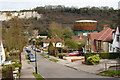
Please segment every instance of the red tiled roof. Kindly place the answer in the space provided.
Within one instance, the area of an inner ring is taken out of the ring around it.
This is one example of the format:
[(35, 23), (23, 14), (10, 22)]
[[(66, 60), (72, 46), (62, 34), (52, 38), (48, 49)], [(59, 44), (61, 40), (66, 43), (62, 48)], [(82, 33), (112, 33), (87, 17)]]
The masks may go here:
[(92, 50), (96, 52), (96, 49), (95, 40), (107, 41), (111, 41), (112, 39), (112, 34), (114, 30), (115, 32), (115, 30), (108, 27), (105, 28), (105, 29), (98, 33), (90, 33), (89, 35), (91, 39), (92, 43)]
[(108, 41), (112, 40), (112, 34), (114, 30), (115, 32), (115, 30), (108, 27), (105, 28), (105, 29), (98, 33), (98, 37), (97, 40)]

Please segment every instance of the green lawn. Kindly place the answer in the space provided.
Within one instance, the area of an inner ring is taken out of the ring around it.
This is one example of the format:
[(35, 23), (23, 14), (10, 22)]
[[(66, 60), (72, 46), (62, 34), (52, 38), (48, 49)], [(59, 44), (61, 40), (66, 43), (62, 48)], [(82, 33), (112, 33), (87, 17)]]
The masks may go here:
[(28, 64), (30, 64), (30, 61), (27, 61)]
[(99, 75), (102, 75), (115, 77), (120, 77), (120, 71), (118, 70), (109, 70), (101, 72), (100, 71)]
[(47, 55), (44, 54), (39, 54), (44, 57), (45, 56)]
[(47, 55), (45, 56), (43, 57), (45, 58), (51, 58)]
[(50, 60), (56, 62), (60, 61), (59, 60), (52, 58), (48, 60)]
[(31, 73), (36, 77), (36, 80), (45, 80), (40, 74), (36, 74), (35, 72)]

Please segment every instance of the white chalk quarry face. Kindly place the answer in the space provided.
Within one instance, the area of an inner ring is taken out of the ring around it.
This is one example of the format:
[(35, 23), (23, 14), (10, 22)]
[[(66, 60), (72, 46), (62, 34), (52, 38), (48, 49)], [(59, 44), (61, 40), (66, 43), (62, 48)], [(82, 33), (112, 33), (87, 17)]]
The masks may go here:
[(9, 14), (6, 12), (0, 12), (0, 21), (6, 21), (10, 20), (10, 19), (15, 17), (18, 16), (18, 18), (27, 18), (27, 19), (32, 17), (34, 17), (32, 18), (37, 17), (37, 19), (41, 18), (41, 15), (34, 11), (29, 11), (21, 12), (17, 11), (19, 12), (10, 12), (9, 15), (10, 13), (9, 17), (7, 14)]

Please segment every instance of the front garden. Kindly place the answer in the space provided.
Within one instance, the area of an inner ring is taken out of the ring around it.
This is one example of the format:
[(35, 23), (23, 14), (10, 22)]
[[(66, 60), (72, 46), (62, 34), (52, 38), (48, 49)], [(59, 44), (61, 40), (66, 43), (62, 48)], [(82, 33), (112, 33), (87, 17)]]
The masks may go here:
[[(120, 54), (118, 53), (89, 53), (85, 54), (85, 64), (90, 65), (104, 64), (103, 65), (104, 70), (101, 72), (97, 74), (100, 75), (101, 75), (113, 77), (120, 77), (120, 66), (119, 59), (120, 61), (119, 57), (120, 59)], [(100, 60), (101, 58), (104, 62), (104, 60), (108, 60), (115, 61), (115, 63), (109, 62), (108, 64), (107, 62), (103, 64), (103, 62), (102, 64)], [(114, 68), (112, 68), (113, 66), (111, 65), (114, 65)], [(106, 65), (107, 64), (109, 65)]]
[[(11, 64), (3, 64), (2, 67), (2, 78), (5, 79), (3, 78), (8, 78), (11, 77), (7, 74), (11, 74), (14, 78), (19, 78), (20, 76), (22, 64), (18, 61), (12, 61)], [(10, 68), (11, 68), (11, 69), (10, 70)]]

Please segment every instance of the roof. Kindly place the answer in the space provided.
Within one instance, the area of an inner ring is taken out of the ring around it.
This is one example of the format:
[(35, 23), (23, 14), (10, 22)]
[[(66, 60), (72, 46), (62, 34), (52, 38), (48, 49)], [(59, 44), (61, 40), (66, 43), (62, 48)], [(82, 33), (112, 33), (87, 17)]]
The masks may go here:
[(79, 21), (74, 21), (77, 22), (98, 22), (94, 20), (77, 20)]
[(115, 30), (108, 27), (105, 28), (105, 29), (100, 32), (99, 32), (97, 40), (107, 41), (111, 41), (112, 39), (112, 34), (114, 30), (115, 32)]
[(106, 27), (106, 28), (98, 33), (90, 33), (89, 36), (92, 42), (92, 50), (96, 52), (97, 48), (96, 50), (95, 40), (99, 40), (107, 42), (107, 41), (111, 41), (112, 39), (112, 34), (114, 30), (115, 32), (115, 30), (108, 27)]

